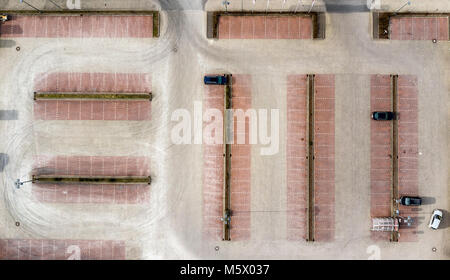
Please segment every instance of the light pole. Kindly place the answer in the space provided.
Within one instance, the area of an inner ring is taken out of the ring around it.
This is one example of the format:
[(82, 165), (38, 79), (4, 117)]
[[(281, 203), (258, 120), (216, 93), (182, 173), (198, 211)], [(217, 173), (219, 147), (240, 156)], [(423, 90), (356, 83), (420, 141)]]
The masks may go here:
[(266, 10), (266, 14), (269, 8), (270, 2), (270, 1), (271, 0), (267, 0)]
[(301, 2), (301, 0), (298, 0), (297, 5), (296, 5), (294, 13), (297, 13), (298, 8)]
[(225, 0), (221, 3), (225, 6), (226, 11), (227, 13), (227, 8), (230, 3), (229, 1)]
[(36, 10), (40, 13), (43, 12), (37, 8), (33, 6), (27, 2), (23, 0), (20, 0), (20, 3), (24, 3)]
[(396, 13), (398, 12), (406, 6), (409, 5), (411, 5), (411, 1), (407, 1), (404, 5), (397, 10)]
[(20, 185), (21, 186), (25, 183), (33, 182), (31, 181), (33, 180), (29, 180), (21, 182), (20, 179), (17, 179), (14, 183), (17, 189), (20, 189)]
[(310, 13), (314, 5), (316, 0), (313, 0), (312, 4), (308, 12), (309, 13)]

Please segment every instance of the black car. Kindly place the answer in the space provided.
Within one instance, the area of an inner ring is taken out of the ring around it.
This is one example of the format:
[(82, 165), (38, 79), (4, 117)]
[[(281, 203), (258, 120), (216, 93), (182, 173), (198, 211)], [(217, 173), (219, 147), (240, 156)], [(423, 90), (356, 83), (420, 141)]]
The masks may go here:
[(204, 78), (204, 82), (205, 84), (216, 85), (225, 85), (229, 82), (228, 81), (227, 75), (222, 75), (224, 76), (205, 76)]
[(419, 197), (402, 196), (400, 199), (401, 205), (408, 206), (420, 206), (422, 201), (423, 200)]
[(387, 112), (377, 111), (372, 113), (372, 119), (375, 120), (382, 120), (380, 121), (387, 120), (393, 120), (395, 117), (395, 113), (391, 112)]

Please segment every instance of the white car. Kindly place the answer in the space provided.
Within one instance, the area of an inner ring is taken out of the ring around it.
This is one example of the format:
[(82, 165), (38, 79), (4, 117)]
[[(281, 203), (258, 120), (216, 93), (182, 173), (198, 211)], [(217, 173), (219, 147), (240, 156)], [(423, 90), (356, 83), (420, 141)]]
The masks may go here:
[(438, 209), (435, 209), (432, 214), (429, 224), (429, 227), (436, 230), (439, 226), (441, 221), (442, 221), (443, 215), (442, 211)]

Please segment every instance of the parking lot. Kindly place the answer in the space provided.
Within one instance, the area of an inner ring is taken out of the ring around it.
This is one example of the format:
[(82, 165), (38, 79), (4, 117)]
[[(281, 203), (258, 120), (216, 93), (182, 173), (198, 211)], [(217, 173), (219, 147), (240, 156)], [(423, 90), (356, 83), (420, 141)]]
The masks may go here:
[[(445, 19), (433, 19), (435, 29), (424, 19), (423, 31), (404, 39), (405, 21), (391, 18), (390, 40), (372, 39), (372, 16), (371, 12), (327, 13), (325, 4), (318, 3), (315, 11), (326, 13), (325, 39), (313, 38), (313, 22), (302, 16), (221, 16), (218, 25), (218, 38), (207, 39), (207, 11), (223, 11), (223, 6), (216, 0), (175, 10), (150, 0), (148, 6), (137, 8), (159, 12), (159, 36), (155, 36), (153, 15), (19, 15), (0, 27), (0, 55), (5, 63), (0, 70), (0, 110), (16, 111), (15, 118), (0, 119), (0, 152), (3, 158), (0, 186), (0, 259), (33, 258), (58, 259), (76, 258), (89, 259), (239, 258), (300, 259), (366, 259), (372, 257), (372, 247), (379, 251), (381, 259), (448, 259), (450, 255), (450, 230), (447, 218), (436, 232), (428, 228), (429, 218), (434, 208), (444, 209), (444, 217), (450, 204), (448, 188), (448, 94), (450, 89), (449, 42), (445, 35)], [(231, 145), (231, 241), (223, 241), (224, 177), (224, 145), (207, 143), (198, 130), (209, 131), (211, 121), (204, 115), (208, 108), (224, 112), (224, 85), (204, 85), (203, 76), (210, 74), (232, 74), (232, 109), (256, 110), (257, 144), (250, 144), (252, 123), (249, 119), (231, 124), (237, 132)], [(370, 232), (371, 218), (392, 215), (393, 143), (398, 149), (398, 195), (419, 195), (425, 199), (420, 207), (399, 207), (399, 215), (413, 218), (411, 227), (400, 227), (399, 242), (390, 242), (391, 234)], [(25, 183), (17, 188), (14, 182), (30, 180), (32, 175), (59, 176), (151, 176), (151, 184), (77, 184), (69, 185)], [(34, 92), (112, 93), (117, 94), (152, 93), (152, 100), (33, 100)], [(391, 137), (393, 123), (371, 121), (371, 111), (392, 111), (391, 75), (398, 75), (397, 93), (398, 131), (396, 140)], [(179, 115), (189, 115), (190, 143), (174, 144), (174, 131), (180, 123)], [(434, 0), (428, 5), (416, 6), (414, 11), (449, 13), (442, 1)], [(272, 111), (279, 116), (278, 132), (271, 134)], [(399, 8), (390, 1), (382, 1), (385, 9), (391, 12)], [(261, 151), (279, 141), (274, 153), (266, 155)], [(286, 10), (292, 12), (297, 1), (287, 1)], [(230, 11), (239, 12), (242, 7), (231, 1)], [(51, 24), (52, 20), (71, 22), (66, 29), (64, 24)], [(269, 124), (266, 136), (261, 134), (263, 122)], [(133, 9), (135, 4), (126, 2), (122, 8)], [(299, 7), (299, 12), (307, 13), (309, 5)], [(273, 8), (283, 1), (270, 1)], [(422, 23), (413, 18), (415, 27)], [(243, 133), (237, 127), (243, 124)]]

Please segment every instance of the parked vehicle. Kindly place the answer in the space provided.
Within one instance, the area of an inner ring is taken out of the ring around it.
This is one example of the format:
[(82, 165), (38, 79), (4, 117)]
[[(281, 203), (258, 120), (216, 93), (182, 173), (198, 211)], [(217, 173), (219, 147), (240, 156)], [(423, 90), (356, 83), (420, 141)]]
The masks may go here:
[(372, 119), (375, 120), (385, 121), (389, 120), (393, 120), (395, 117), (395, 113), (391, 112), (376, 111), (372, 113)]
[(432, 214), (429, 224), (429, 227), (435, 230), (438, 229), (439, 226), (441, 221), (442, 221), (443, 215), (442, 211), (438, 209), (435, 209)]
[(0, 20), (3, 22), (5, 22), (9, 20), (10, 18), (10, 16), (8, 15), (2, 15), (4, 14), (0, 15)]
[(204, 82), (205, 84), (216, 85), (224, 85), (228, 84), (228, 77), (225, 75), (221, 76), (205, 76), (204, 78)]
[(422, 199), (419, 197), (406, 196), (402, 196), (400, 199), (400, 201), (401, 205), (408, 206), (420, 206), (422, 202)]

